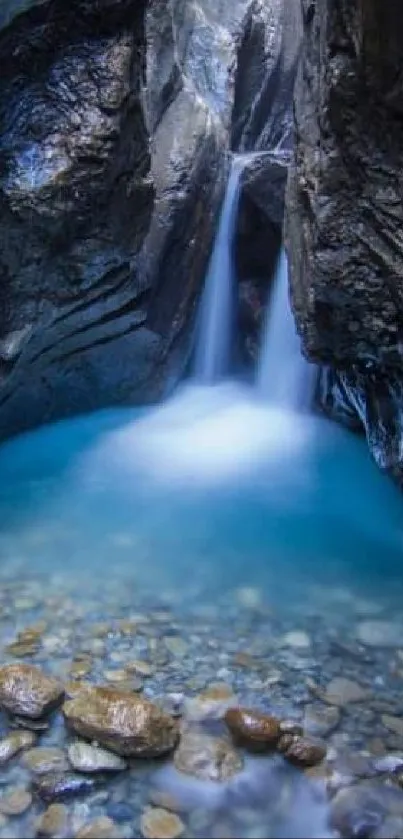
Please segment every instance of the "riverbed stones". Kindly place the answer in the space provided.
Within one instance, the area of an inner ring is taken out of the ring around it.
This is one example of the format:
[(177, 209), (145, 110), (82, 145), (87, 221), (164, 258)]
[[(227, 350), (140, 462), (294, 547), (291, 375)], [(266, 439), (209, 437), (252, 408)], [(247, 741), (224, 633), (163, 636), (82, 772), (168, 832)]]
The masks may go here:
[(26, 751), (23, 757), (23, 763), (34, 775), (43, 775), (49, 773), (57, 773), (66, 771), (70, 768), (65, 754), (62, 749), (55, 747), (37, 747)]
[(306, 733), (316, 737), (325, 737), (335, 730), (340, 723), (341, 715), (339, 708), (335, 705), (324, 705), (320, 706), (308, 705), (305, 708), (303, 726)]
[(368, 646), (375, 647), (401, 647), (403, 635), (403, 625), (387, 621), (377, 620), (368, 620), (360, 623), (357, 627), (357, 637), (360, 642)]
[(310, 767), (314, 766), (322, 761), (326, 754), (326, 747), (322, 744), (308, 737), (295, 737), (288, 748), (284, 751), (284, 755), (287, 760), (294, 765), (300, 767)]
[(178, 839), (185, 833), (185, 826), (182, 820), (175, 814), (165, 809), (161, 808), (150, 807), (142, 814), (140, 827), (142, 836), (146, 839)]
[(25, 787), (17, 787), (5, 793), (0, 796), (0, 814), (7, 816), (17, 816), (23, 814), (31, 806), (32, 800), (32, 795)]
[(45, 811), (39, 819), (36, 826), (36, 835), (39, 837), (46, 837), (46, 839), (64, 839), (68, 831), (68, 811), (65, 805), (61, 804), (51, 804)]
[(182, 732), (180, 744), (174, 755), (174, 765), (179, 772), (204, 780), (221, 782), (226, 781), (242, 770), (243, 766), (243, 760), (241, 756), (234, 748), (229, 740), (224, 737), (213, 737), (196, 725), (191, 725)]
[(403, 717), (392, 716), (387, 714), (383, 714), (381, 718), (382, 724), (390, 731), (399, 736), (403, 738)]
[(0, 668), (0, 706), (10, 713), (26, 717), (37, 718), (44, 716), (54, 709), (61, 702), (64, 691), (60, 682), (46, 674), (37, 667), (25, 663), (21, 664), (6, 665)]
[(91, 744), (81, 741), (77, 741), (69, 745), (68, 750), (68, 757), (71, 764), (76, 771), (85, 773), (104, 772), (119, 772), (126, 769), (126, 762), (119, 756), (107, 750)]
[(305, 631), (299, 630), (294, 630), (296, 631), (291, 631), (285, 634), (282, 639), (282, 645), (302, 650), (311, 648), (311, 640), (309, 636)]
[(75, 835), (75, 839), (119, 839), (120, 835), (119, 829), (115, 824), (112, 819), (106, 816), (102, 816), (95, 819), (80, 829)]
[(329, 704), (341, 707), (351, 703), (362, 702), (368, 698), (369, 692), (356, 682), (352, 680), (342, 677), (336, 677), (329, 683), (323, 696), (324, 701)]
[(12, 758), (20, 752), (33, 746), (36, 740), (36, 736), (33, 732), (22, 730), (11, 733), (0, 740), (0, 766), (4, 765)]
[(239, 707), (229, 708), (226, 713), (224, 719), (235, 741), (246, 748), (251, 751), (262, 751), (271, 750), (275, 748), (279, 740), (281, 732), (279, 722), (276, 718), (264, 713), (246, 708)]
[(63, 705), (63, 713), (69, 727), (83, 738), (96, 741), (101, 745), (122, 756), (144, 757), (150, 758), (166, 754), (174, 749), (179, 739), (179, 728), (175, 720), (152, 703), (136, 695), (102, 687), (88, 689)]

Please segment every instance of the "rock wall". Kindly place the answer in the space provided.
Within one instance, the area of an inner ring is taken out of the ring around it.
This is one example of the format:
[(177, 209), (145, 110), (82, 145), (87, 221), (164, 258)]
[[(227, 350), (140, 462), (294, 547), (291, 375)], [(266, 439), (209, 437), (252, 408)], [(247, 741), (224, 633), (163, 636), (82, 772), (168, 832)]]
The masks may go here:
[(289, 107), (283, 110), (275, 91), (289, 90), (295, 47), (290, 36), (290, 59), (284, 57), (284, 37), (293, 31), (299, 0), (288, 3), (285, 15), (282, 0), (71, 0), (3, 0), (0, 11), (0, 338), (0, 437), (67, 414), (113, 404), (146, 402), (159, 398), (181, 376), (191, 350), (194, 320), (227, 175), (229, 148), (244, 151), (279, 144), (290, 129)]
[(402, 193), (403, 152), (403, 7), (397, 3), (371, 0), (302, 0), (304, 33), (302, 57), (294, 96), (296, 140), (288, 187), (287, 237), (291, 268), (292, 300), (306, 355), (324, 365), (321, 386), (321, 404), (328, 413), (352, 426), (365, 428), (372, 453), (380, 466), (391, 471), (401, 481), (403, 476), (402, 392), (403, 376), (403, 216)]

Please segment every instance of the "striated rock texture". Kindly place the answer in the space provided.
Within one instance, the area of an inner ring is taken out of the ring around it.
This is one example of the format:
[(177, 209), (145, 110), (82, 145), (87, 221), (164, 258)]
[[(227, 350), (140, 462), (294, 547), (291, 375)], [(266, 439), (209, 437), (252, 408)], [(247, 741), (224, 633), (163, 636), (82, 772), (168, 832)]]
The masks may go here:
[(403, 157), (403, 71), (402, 35), (403, 11), (398, 3), (384, 3), (378, 0), (303, 0), (304, 46), (295, 94), (296, 145), (288, 189), (287, 236), (291, 267), (293, 305), (307, 356), (327, 366), (321, 381), (321, 400), (325, 411), (353, 427), (364, 426), (372, 452), (378, 464), (402, 480), (403, 472), (403, 365), (403, 230), (402, 179)]
[(249, 191), (260, 205), (265, 204), (265, 173), (275, 170), (278, 185), (272, 211), (278, 215), (291, 127), (289, 98), (298, 44), (299, 1), (254, 0), (74, 0), (4, 0), (0, 10), (0, 240), (0, 436), (64, 415), (112, 404), (152, 401), (172, 387), (184, 370), (189, 357), (194, 319), (227, 175), (229, 149), (277, 152), (251, 172)]

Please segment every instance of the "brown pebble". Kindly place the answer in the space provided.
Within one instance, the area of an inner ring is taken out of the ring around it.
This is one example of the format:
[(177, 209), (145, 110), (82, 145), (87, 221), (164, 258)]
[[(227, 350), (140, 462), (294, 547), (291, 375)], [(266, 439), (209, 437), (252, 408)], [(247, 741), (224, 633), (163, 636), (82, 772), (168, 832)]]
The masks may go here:
[(297, 766), (304, 767), (314, 766), (322, 761), (326, 754), (326, 747), (320, 743), (318, 743), (306, 737), (295, 737), (293, 742), (285, 753), (285, 756), (288, 761)]
[(119, 835), (120, 835), (116, 825), (113, 820), (106, 816), (102, 816), (95, 819), (80, 829), (75, 835), (75, 839), (118, 839)]
[(26, 811), (30, 806), (32, 802), (32, 795), (27, 789), (20, 787), (22, 788), (16, 788), (0, 797), (0, 813), (6, 816), (15, 816), (20, 815)]
[(240, 707), (236, 708), (230, 708), (226, 713), (224, 719), (234, 739), (246, 748), (253, 751), (261, 751), (270, 750), (276, 747), (280, 737), (280, 725), (277, 719), (269, 715), (256, 711), (245, 708)]
[(182, 836), (185, 830), (185, 826), (181, 819), (176, 815), (162, 808), (149, 808), (143, 814), (141, 818), (141, 834), (146, 839), (177, 839)]
[(34, 744), (36, 740), (36, 736), (33, 732), (21, 730), (13, 732), (8, 735), (1, 740), (0, 741), (0, 765), (4, 765), (6, 763), (13, 757), (24, 749), (31, 748)]
[(48, 713), (60, 703), (64, 693), (63, 686), (55, 679), (49, 676), (37, 667), (25, 663), (21, 664), (6, 665), (0, 668), (0, 705), (8, 712), (36, 719)]
[(68, 811), (64, 804), (51, 804), (41, 816), (37, 823), (36, 834), (39, 837), (48, 837), (52, 839), (62, 839), (67, 834), (68, 828)]

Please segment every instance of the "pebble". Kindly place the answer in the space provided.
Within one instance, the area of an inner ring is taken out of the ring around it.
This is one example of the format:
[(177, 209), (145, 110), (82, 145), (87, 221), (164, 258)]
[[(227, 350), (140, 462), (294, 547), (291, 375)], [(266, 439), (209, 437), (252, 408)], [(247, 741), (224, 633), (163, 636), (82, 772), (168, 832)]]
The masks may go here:
[(291, 763), (296, 766), (303, 767), (310, 767), (314, 766), (322, 761), (326, 755), (326, 747), (322, 744), (316, 742), (306, 737), (295, 737), (289, 747), (284, 753), (285, 758)]
[(392, 716), (384, 714), (381, 718), (382, 723), (388, 730), (401, 737), (403, 737), (403, 717)]
[(193, 725), (182, 732), (180, 743), (174, 755), (174, 765), (179, 772), (204, 780), (224, 782), (243, 769), (243, 759), (235, 750), (230, 742), (225, 738), (213, 737), (197, 726)]
[(33, 783), (33, 788), (38, 797), (48, 803), (52, 802), (59, 798), (65, 798), (72, 797), (93, 791), (96, 787), (96, 780), (92, 777), (69, 773), (64, 773), (60, 774), (48, 773), (48, 774), (35, 776)]
[(178, 658), (184, 658), (187, 654), (189, 647), (188, 643), (183, 639), (179, 637), (173, 636), (171, 637), (169, 636), (164, 638), (164, 642), (166, 647), (173, 657)]
[(311, 647), (311, 640), (309, 636), (306, 632), (302, 631), (290, 631), (283, 636), (282, 641), (283, 645), (292, 647), (298, 649), (307, 649)]
[(60, 748), (54, 747), (37, 747), (26, 751), (23, 757), (23, 763), (30, 771), (36, 775), (41, 775), (49, 773), (58, 773), (66, 771), (70, 768), (65, 753)]
[(181, 819), (176, 815), (162, 808), (149, 808), (143, 814), (141, 818), (141, 834), (146, 839), (179, 839), (183, 834), (185, 830), (185, 826)]
[(368, 620), (359, 624), (357, 628), (357, 637), (360, 642), (368, 646), (379, 647), (400, 647), (402, 642), (402, 635), (403, 627), (396, 623), (378, 620)]
[(14, 664), (0, 667), (0, 705), (8, 712), (26, 717), (37, 718), (49, 713), (61, 702), (64, 692), (63, 687), (57, 680), (49, 676), (38, 668), (28, 664)]
[(263, 751), (275, 748), (279, 740), (281, 731), (279, 721), (274, 717), (246, 708), (238, 707), (228, 709), (224, 718), (226, 724), (235, 740), (248, 749), (254, 751)]
[(241, 606), (245, 608), (256, 609), (260, 607), (262, 602), (262, 593), (260, 589), (251, 587), (240, 587), (235, 591), (236, 598), (238, 602)]
[(38, 821), (36, 829), (36, 835), (40, 837), (49, 837), (49, 839), (64, 839), (68, 831), (68, 811), (64, 804), (51, 804), (42, 815)]
[(0, 797), (0, 813), (6, 816), (17, 816), (22, 814), (31, 806), (32, 800), (32, 794), (26, 789), (22, 787), (20, 788), (15, 788), (9, 792), (7, 792)]
[(77, 741), (68, 747), (68, 756), (71, 764), (76, 771), (87, 773), (100, 772), (118, 772), (126, 769), (126, 762), (119, 756), (99, 747), (81, 741)]
[(102, 816), (95, 819), (80, 829), (75, 835), (75, 839), (119, 839), (120, 834), (118, 829), (112, 819), (107, 816)]
[(168, 753), (174, 749), (179, 739), (179, 730), (177, 722), (170, 716), (162, 711), (154, 704), (136, 695), (100, 687), (86, 690), (73, 699), (64, 703), (63, 712), (68, 726), (82, 737), (96, 741), (122, 756), (155, 757)]
[(393, 773), (403, 768), (403, 754), (399, 754), (390, 754), (380, 758), (374, 761), (374, 765), (375, 769), (379, 772)]
[(134, 672), (135, 674), (144, 678), (149, 678), (155, 674), (155, 668), (149, 663), (145, 661), (140, 660), (136, 660), (128, 663), (125, 668), (127, 672)]
[(36, 737), (33, 732), (21, 730), (13, 732), (0, 740), (0, 766), (6, 763), (17, 754), (23, 750), (32, 747), (36, 741)]
[(363, 701), (369, 697), (369, 692), (362, 687), (356, 682), (343, 677), (335, 677), (327, 686), (326, 691), (323, 696), (324, 701), (330, 704), (342, 707), (347, 704)]
[(341, 716), (338, 706), (324, 706), (318, 707), (314, 705), (306, 705), (305, 710), (303, 724), (304, 729), (309, 735), (320, 737), (325, 737), (336, 729), (340, 722)]

